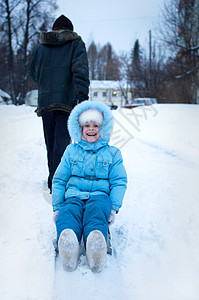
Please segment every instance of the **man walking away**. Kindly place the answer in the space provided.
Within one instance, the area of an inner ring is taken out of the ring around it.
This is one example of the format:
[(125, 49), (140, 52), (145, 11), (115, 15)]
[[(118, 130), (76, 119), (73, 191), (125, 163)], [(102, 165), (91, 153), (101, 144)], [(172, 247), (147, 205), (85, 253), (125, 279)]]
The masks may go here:
[(78, 103), (88, 99), (89, 78), (88, 63), (87, 55), (85, 45), (80, 36), (73, 31), (73, 23), (66, 17), (62, 15), (53, 23), (52, 31), (48, 32), (41, 32), (39, 42), (39, 44), (34, 51), (28, 70), (29, 75), (36, 84), (38, 89), (38, 98), (37, 115), (42, 117), (44, 135), (47, 151), (49, 173), (48, 180), (48, 186), (51, 192), (52, 186), (52, 179), (56, 169), (60, 162), (62, 156), (66, 147), (70, 142), (70, 137), (67, 128), (67, 120), (73, 107)]

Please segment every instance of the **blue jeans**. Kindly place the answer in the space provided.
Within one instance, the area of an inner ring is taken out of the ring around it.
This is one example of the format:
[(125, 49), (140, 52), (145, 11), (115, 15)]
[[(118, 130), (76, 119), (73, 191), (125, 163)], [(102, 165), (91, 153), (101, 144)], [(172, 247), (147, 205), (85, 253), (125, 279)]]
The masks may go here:
[(110, 198), (106, 195), (100, 195), (98, 196), (92, 196), (87, 200), (80, 200), (79, 198), (73, 197), (66, 200), (64, 205), (59, 211), (56, 223), (57, 231), (57, 238), (58, 240), (61, 233), (64, 229), (72, 229), (76, 234), (79, 242), (80, 242), (83, 235), (84, 244), (86, 245), (86, 241), (89, 234), (91, 232), (94, 230), (100, 230), (104, 236), (107, 242), (108, 227), (108, 223), (109, 215), (111, 211), (111, 202)]

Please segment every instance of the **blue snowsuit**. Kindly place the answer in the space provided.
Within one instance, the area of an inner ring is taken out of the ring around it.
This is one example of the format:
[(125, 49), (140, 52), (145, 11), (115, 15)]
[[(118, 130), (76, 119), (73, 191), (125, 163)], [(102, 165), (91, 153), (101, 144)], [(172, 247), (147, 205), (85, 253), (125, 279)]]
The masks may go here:
[[(120, 150), (113, 146), (109, 146), (108, 143), (113, 126), (113, 118), (109, 107), (102, 103), (91, 101), (84, 101), (73, 109), (68, 121), (68, 129), (72, 139), (78, 142), (68, 146), (65, 151), (61, 161), (56, 171), (53, 180), (52, 199), (53, 211), (59, 210), (58, 217), (56, 222), (58, 239), (62, 231), (67, 228), (72, 229), (76, 234), (80, 243), (82, 235), (85, 243), (90, 232), (94, 230), (98, 230), (102, 232), (106, 240), (107, 240), (109, 214), (113, 208), (118, 212), (122, 204), (127, 182), (127, 178)], [(78, 119), (81, 112), (90, 108), (94, 108), (99, 110), (103, 113), (104, 119), (102, 126), (100, 128), (100, 133), (101, 139), (93, 143), (87, 142), (81, 139), (81, 129), (78, 123)]]

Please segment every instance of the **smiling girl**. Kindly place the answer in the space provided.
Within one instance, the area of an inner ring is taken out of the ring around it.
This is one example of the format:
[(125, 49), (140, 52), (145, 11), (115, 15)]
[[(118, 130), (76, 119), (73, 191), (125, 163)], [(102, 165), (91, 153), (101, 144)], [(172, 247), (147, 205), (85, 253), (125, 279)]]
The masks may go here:
[(113, 127), (113, 119), (112, 114), (108, 106), (102, 103), (94, 101), (85, 101), (76, 106), (71, 113), (68, 122), (68, 128), (71, 138), (75, 142), (67, 147), (60, 164), (57, 169), (53, 179), (52, 200), (53, 209), (56, 221), (58, 247), (60, 256), (64, 269), (68, 271), (74, 271), (77, 267), (79, 255), (79, 247), (82, 237), (85, 245), (88, 264), (92, 271), (99, 272), (103, 269), (106, 257), (107, 244), (108, 225), (113, 223), (116, 215), (121, 207), (127, 184), (127, 178), (120, 150), (117, 148), (108, 144)]

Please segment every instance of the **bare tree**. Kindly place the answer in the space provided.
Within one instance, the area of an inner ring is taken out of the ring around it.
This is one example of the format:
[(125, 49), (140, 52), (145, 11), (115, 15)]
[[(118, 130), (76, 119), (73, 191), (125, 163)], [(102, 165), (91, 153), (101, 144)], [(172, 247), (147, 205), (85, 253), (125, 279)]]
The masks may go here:
[(170, 45), (170, 49), (175, 56), (180, 50), (187, 51), (197, 51), (199, 48), (199, 4), (197, 0), (170, 0), (164, 3), (162, 10), (162, 22), (158, 24), (160, 30), (159, 31), (162, 40)]
[(97, 79), (97, 63), (98, 55), (97, 48), (93, 40), (88, 49), (88, 59), (89, 65), (90, 79), (93, 80)]
[(108, 43), (102, 47), (99, 45), (98, 44), (97, 51), (97, 61), (96, 65), (97, 79), (100, 80), (119, 80), (120, 73), (119, 70), (119, 58), (115, 53), (110, 43)]
[(5, 54), (8, 53), (8, 47), (4, 43), (0, 43), (0, 72), (1, 84), (2, 88), (8, 86), (10, 86), (10, 82), (9, 71), (7, 62), (8, 58)]
[(141, 47), (138, 40), (136, 40), (130, 54), (130, 61), (128, 70), (129, 74), (128, 78), (130, 83), (132, 98), (133, 99), (137, 97), (147, 97), (161, 99), (165, 85), (165, 61), (164, 54), (161, 49), (157, 46), (155, 42), (151, 43), (150, 48), (150, 53), (149, 58), (146, 54), (146, 51)]
[(12, 15), (14, 9), (19, 5), (20, 1), (20, 0), (15, 1), (3, 0), (0, 5), (1, 23), (1, 27), (2, 43), (5, 39), (5, 41), (7, 45), (8, 52), (7, 50), (7, 61), (9, 76), (10, 91), (12, 99), (13, 99), (13, 103), (16, 103), (15, 82), (15, 78), (14, 73), (15, 75), (14, 60), (13, 39), (13, 33), (12, 24), (13, 20)]
[(119, 80), (120, 76), (119, 67), (119, 60), (117, 56), (113, 50), (111, 44), (107, 42), (106, 47), (107, 55), (106, 53), (107, 59), (105, 67), (105, 72), (106, 80)]
[(13, 103), (22, 103), (26, 92), (27, 77), (26, 74), (28, 55), (36, 41), (41, 28), (47, 29), (49, 22), (52, 22), (52, 16), (56, 8), (56, 0), (2, 0), (0, 7), (1, 18), (0, 21), (0, 34), (4, 33), (2, 41), (8, 45), (8, 58), (7, 63), (9, 67), (10, 81), (10, 90), (12, 95)]
[[(187, 92), (187, 97), (190, 97), (189, 102), (192, 103), (196, 103), (197, 97), (198, 84), (199, 68), (199, 4), (198, 0), (171, 0), (166, 2), (162, 10), (162, 14), (163, 20), (159, 27), (160, 28), (159, 32), (162, 40), (169, 46), (166, 48), (172, 52), (173, 63), (176, 68), (173, 80), (175, 81), (177, 86), (180, 84), (187, 87), (186, 80), (189, 84)], [(190, 88), (192, 92), (190, 96)], [(177, 80), (179, 82), (177, 85)]]
[[(18, 52), (21, 63), (23, 67), (21, 74), (20, 86), (20, 95), (19, 100), (22, 104), (26, 93), (27, 85), (27, 72), (28, 54), (31, 49), (32, 44), (37, 40), (40, 29), (45, 30), (49, 27), (49, 23), (52, 23), (52, 17), (49, 17), (53, 11), (57, 8), (55, 1), (39, 0), (25, 0), (24, 5), (20, 12), (18, 19), (18, 23), (21, 29), (21, 38), (19, 38), (19, 50)], [(43, 7), (46, 3), (45, 11)], [(25, 19), (21, 16), (26, 15)], [(20, 21), (24, 19), (24, 22)]]
[(132, 82), (130, 77), (131, 73), (131, 63), (129, 54), (122, 52), (119, 57), (120, 62), (119, 67), (120, 65), (120, 79), (119, 83), (121, 91), (124, 101), (125, 102), (120, 104), (128, 104), (131, 99), (131, 97), (129, 100), (129, 91), (131, 91), (134, 87), (133, 85), (132, 87)]
[(98, 44), (98, 55), (97, 66), (98, 80), (104, 80), (106, 79), (106, 75), (105, 68), (107, 60), (107, 49), (106, 45), (101, 48)]

